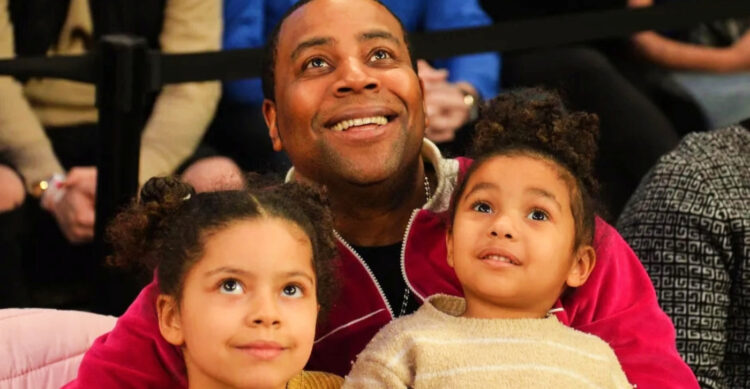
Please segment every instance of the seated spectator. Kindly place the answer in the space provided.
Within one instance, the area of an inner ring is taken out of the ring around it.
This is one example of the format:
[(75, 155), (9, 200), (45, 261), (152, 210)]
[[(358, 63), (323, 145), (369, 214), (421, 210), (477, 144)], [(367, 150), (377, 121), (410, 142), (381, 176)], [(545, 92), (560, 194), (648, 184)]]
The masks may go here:
[[(637, 51), (647, 60), (668, 70), (670, 77), (684, 88), (699, 104), (708, 120), (708, 128), (719, 128), (750, 117), (750, 17), (742, 19), (738, 18), (702, 24), (695, 28), (683, 31), (666, 34), (654, 31), (644, 31), (633, 36), (632, 41)], [(628, 0), (628, 7), (645, 7), (672, 0)]]
[(620, 217), (617, 227), (642, 261), (655, 286), (660, 305), (673, 320), (677, 334), (677, 348), (695, 373), (703, 388), (750, 388), (750, 301), (748, 295), (750, 285), (750, 120), (743, 125), (735, 125), (719, 130), (686, 136), (676, 149), (664, 156), (645, 178)]
[[(90, 245), (73, 248), (69, 245), (90, 242), (93, 236), (96, 181), (97, 114), (94, 85), (56, 79), (30, 79), (21, 84), (8, 77), (0, 77), (0, 147), (8, 164), (22, 177), (27, 193), (42, 201), (29, 218), (33, 223), (35, 241), (45, 243), (28, 252), (46, 283), (62, 278), (72, 268), (71, 277), (83, 277), (84, 281), (92, 279), (85, 269), (96, 267), (92, 260), (85, 261), (79, 258), (92, 256)], [(131, 2), (74, 0), (65, 2), (41, 0), (0, 0), (0, 57), (85, 54), (102, 35), (114, 33), (131, 33), (146, 38), (150, 47), (169, 53), (208, 51), (220, 49), (221, 8), (218, 2), (195, 0), (145, 1), (139, 6)], [(219, 82), (177, 84), (165, 86), (152, 103), (152, 109), (143, 129), (139, 181), (142, 185), (150, 176), (175, 172), (179, 165), (191, 155), (213, 115), (220, 93)], [(184, 176), (198, 187), (208, 188), (217, 175), (229, 174), (238, 177), (236, 167), (226, 159), (214, 159), (187, 169)]]

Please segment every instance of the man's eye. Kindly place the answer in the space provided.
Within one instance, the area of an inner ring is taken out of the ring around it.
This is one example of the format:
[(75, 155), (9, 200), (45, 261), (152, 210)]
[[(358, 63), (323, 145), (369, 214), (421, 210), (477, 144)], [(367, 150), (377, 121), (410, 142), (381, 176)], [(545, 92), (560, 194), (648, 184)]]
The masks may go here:
[(244, 292), (244, 288), (238, 280), (234, 279), (228, 279), (222, 281), (219, 288), (221, 293), (226, 294), (240, 294)]
[(322, 68), (330, 66), (323, 58), (313, 58), (306, 63), (305, 67), (306, 69), (313, 68)]
[(489, 204), (482, 202), (478, 202), (472, 205), (472, 210), (482, 213), (492, 213), (492, 208)]
[(303, 297), (302, 289), (299, 286), (295, 285), (288, 285), (283, 288), (282, 293), (285, 296), (289, 297), (298, 298)]
[(383, 50), (377, 50), (372, 54), (371, 58), (370, 56), (371, 61), (375, 61), (387, 59), (391, 58), (391, 56), (387, 51)]
[(541, 210), (533, 210), (528, 214), (527, 218), (537, 221), (544, 221), (549, 219), (549, 217), (547, 213)]

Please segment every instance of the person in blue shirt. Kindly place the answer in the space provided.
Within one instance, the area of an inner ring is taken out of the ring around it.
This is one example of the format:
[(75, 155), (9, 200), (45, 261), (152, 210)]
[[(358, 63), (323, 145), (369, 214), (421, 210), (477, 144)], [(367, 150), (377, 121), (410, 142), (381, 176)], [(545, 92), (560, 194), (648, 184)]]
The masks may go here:
[[(496, 53), (482, 53), (426, 62), (421, 59), (418, 63), (419, 75), (425, 85), (425, 100), (429, 122), (426, 136), (437, 143), (451, 142), (456, 137), (457, 131), (470, 122), (480, 99), (492, 98), (498, 93), (501, 62), (500, 56)], [(260, 78), (253, 78), (226, 82), (223, 87), (223, 99), (214, 122), (205, 140), (217, 152), (230, 156), (245, 170), (283, 172), (290, 164), (283, 154), (273, 152), (260, 109), (263, 99)], [(420, 0), (412, 1), (382, 0), (384, 4), (399, 18), (408, 31), (425, 31), (459, 29), (491, 24), (492, 21), (475, 0)], [(265, 44), (266, 38), (284, 14), (297, 0), (224, 0), (224, 49), (238, 49), (260, 47)]]

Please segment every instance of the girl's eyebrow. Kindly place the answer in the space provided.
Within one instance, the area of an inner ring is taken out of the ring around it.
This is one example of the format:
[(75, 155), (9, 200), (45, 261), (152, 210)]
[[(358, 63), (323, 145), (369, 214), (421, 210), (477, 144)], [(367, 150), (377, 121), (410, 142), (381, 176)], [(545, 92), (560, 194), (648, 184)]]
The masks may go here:
[(531, 187), (526, 189), (526, 192), (549, 199), (550, 200), (555, 204), (557, 208), (561, 210), (563, 208), (562, 207), (557, 199), (554, 194), (544, 189), (535, 187)]
[[(213, 275), (221, 273), (225, 273), (248, 277), (253, 275), (249, 272), (241, 269), (225, 266), (223, 266), (218, 268), (210, 270), (204, 273), (204, 277), (209, 277)], [(300, 271), (290, 271), (282, 274), (280, 278), (302, 277), (307, 279), (314, 284), (314, 278), (306, 272)]]
[(249, 276), (251, 274), (250, 273), (244, 270), (232, 267), (224, 266), (218, 268), (210, 270), (204, 273), (204, 276), (208, 277), (218, 273), (225, 273), (241, 275), (245, 276)]
[(314, 285), (314, 278), (309, 275), (308, 273), (300, 271), (292, 271), (285, 273), (283, 276), (284, 278), (299, 277), (305, 278)]
[(475, 185), (466, 193), (464, 197), (468, 197), (473, 193), (482, 190), (497, 190), (499, 187), (495, 184), (494, 183), (485, 181), (486, 182), (480, 182)]

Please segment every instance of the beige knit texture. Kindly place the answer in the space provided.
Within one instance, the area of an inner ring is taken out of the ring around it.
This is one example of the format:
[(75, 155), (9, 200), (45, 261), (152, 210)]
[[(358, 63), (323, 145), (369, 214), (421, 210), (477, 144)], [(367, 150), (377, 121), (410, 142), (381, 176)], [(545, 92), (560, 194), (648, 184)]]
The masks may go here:
[(464, 299), (443, 295), (437, 295), (430, 298), (415, 314), (395, 320), (381, 330), (359, 356), (342, 388), (577, 388), (631, 388), (611, 348), (602, 340), (597, 337), (574, 330), (561, 324), (554, 315), (543, 319), (476, 319), (459, 317), (465, 310)]
[(343, 383), (343, 379), (336, 375), (324, 372), (308, 371), (303, 371), (303, 372), (291, 379), (286, 387), (289, 389), (339, 389)]

